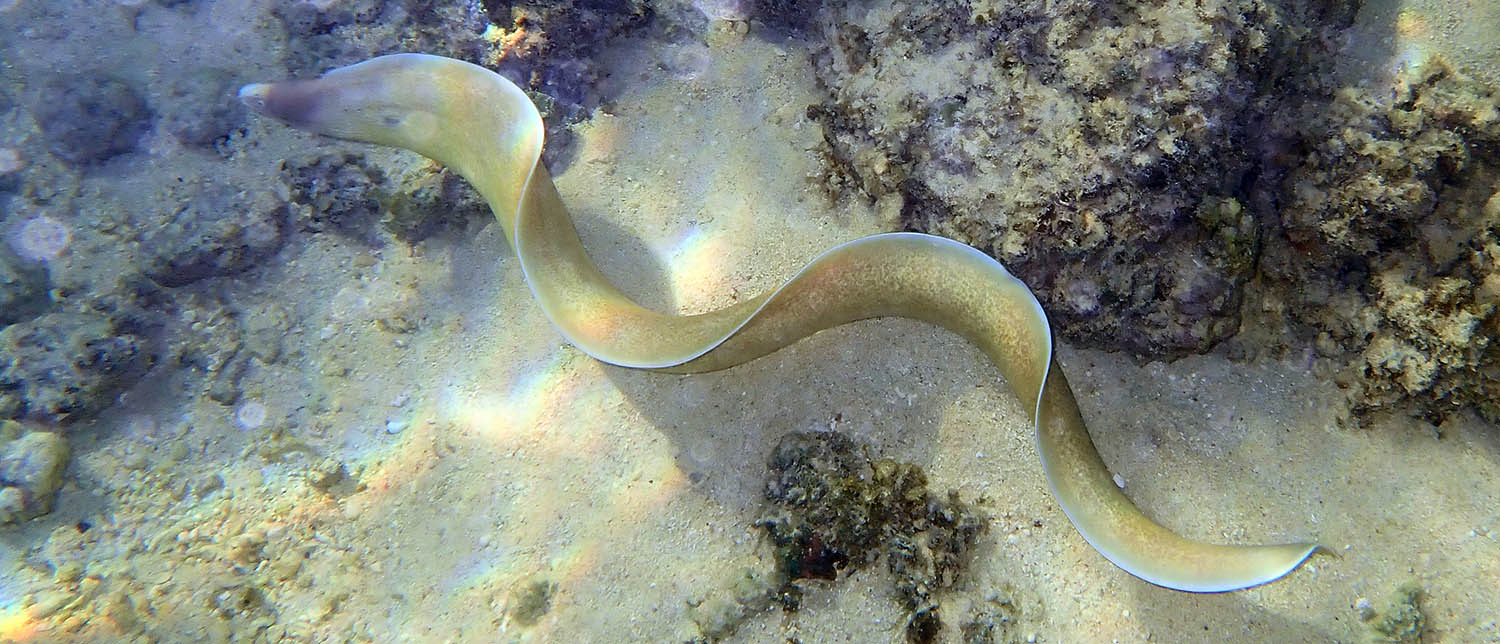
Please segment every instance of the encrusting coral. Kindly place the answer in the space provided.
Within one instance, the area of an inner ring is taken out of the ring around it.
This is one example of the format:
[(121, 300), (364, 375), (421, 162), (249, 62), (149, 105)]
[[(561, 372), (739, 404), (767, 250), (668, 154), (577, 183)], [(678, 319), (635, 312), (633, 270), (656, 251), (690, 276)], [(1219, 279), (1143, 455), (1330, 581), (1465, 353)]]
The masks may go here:
[(826, 128), (828, 172), (819, 180), (832, 195), (857, 194), (899, 214), (901, 226), (965, 241), (990, 253), (1014, 269), (1037, 293), (1061, 335), (1074, 342), (1162, 359), (1205, 351), (1238, 331), (1242, 287), (1252, 277), (1259, 246), (1258, 213), (1243, 204), (1247, 189), (1255, 184), (1257, 161), (1249, 141), (1259, 130), (1253, 115), (1268, 113), (1279, 95), (1270, 85), (1284, 71), (1279, 60), (1299, 45), (1315, 25), (1348, 21), (1349, 7), (1339, 2), (1313, 9), (1239, 0), (1137, 4), (1018, 2), (885, 2), (829, 3), (811, 30), (825, 42), (815, 67), (830, 97), (810, 112)]
[(1394, 90), (1348, 88), (1335, 92), (1333, 100), (1291, 111), (1284, 117), (1303, 132), (1302, 140), (1313, 142), (1287, 178), (1289, 196), (1281, 206), (1280, 230), (1269, 238), (1262, 268), (1269, 288), (1260, 301), (1260, 313), (1291, 320), (1295, 331), (1314, 338), (1319, 351), (1350, 364), (1340, 380), (1348, 388), (1356, 410), (1370, 410), (1408, 401), (1437, 421), (1467, 406), (1491, 421), (1500, 420), (1500, 350), (1493, 342), (1500, 332), (1500, 104), (1493, 92), (1463, 77), (1438, 59), (1400, 79)]
[(977, 246), (1008, 264), (1036, 291), (1061, 336), (1073, 342), (1162, 360), (1206, 351), (1240, 333), (1230, 354), (1294, 352), (1308, 346), (1340, 366), (1355, 411), (1409, 407), (1437, 421), (1464, 408), (1500, 420), (1500, 351), (1490, 341), (1500, 332), (1500, 214), (1500, 123), (1494, 91), (1463, 77), (1435, 55), (1416, 67), (1361, 82), (1334, 71), (1345, 49), (1355, 5), (1239, 1), (1118, 6), (1088, 1), (1064, 4), (885, 0), (873, 3), (822, 2), (795, 26), (823, 46), (813, 54), (828, 98), (808, 112), (825, 128), (825, 171), (815, 179), (830, 196), (868, 198), (903, 228), (939, 234)]

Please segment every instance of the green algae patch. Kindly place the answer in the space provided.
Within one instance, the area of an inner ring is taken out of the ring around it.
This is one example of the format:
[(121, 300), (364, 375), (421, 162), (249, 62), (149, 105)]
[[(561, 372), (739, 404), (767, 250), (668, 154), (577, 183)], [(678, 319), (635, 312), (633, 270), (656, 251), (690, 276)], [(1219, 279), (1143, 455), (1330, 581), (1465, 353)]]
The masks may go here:
[(507, 614), (513, 621), (522, 626), (529, 627), (535, 625), (550, 609), (556, 586), (551, 581), (536, 577), (528, 577), (515, 585), (511, 590), (510, 601), (507, 607)]
[(784, 571), (779, 569), (759, 570), (747, 566), (736, 571), (721, 590), (704, 599), (689, 602), (688, 616), (694, 623), (702, 636), (699, 642), (716, 641), (732, 635), (746, 620), (779, 604), (790, 613), (800, 608), (801, 589), (789, 580)]
[(1424, 592), (1417, 582), (1407, 582), (1399, 587), (1392, 595), (1387, 605), (1371, 617), (1370, 622), (1371, 633), (1369, 642), (1376, 643), (1419, 644), (1425, 627), (1425, 617), (1422, 611), (1421, 602)]
[(1021, 630), (1022, 619), (1027, 612), (1022, 609), (1018, 591), (1008, 586), (991, 595), (982, 603), (971, 607), (971, 613), (958, 628), (963, 644), (1018, 644), (1038, 641), (1035, 633), (1023, 634)]

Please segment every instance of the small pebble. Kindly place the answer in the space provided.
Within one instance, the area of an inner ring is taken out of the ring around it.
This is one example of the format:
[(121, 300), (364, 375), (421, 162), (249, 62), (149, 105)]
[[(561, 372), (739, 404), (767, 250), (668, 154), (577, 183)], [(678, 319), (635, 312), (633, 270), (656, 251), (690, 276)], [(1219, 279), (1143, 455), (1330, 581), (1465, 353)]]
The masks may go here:
[(1113, 480), (1117, 487), (1123, 489), (1125, 486), (1125, 481), (1123, 477), (1118, 474), (1113, 474)]
[(49, 261), (58, 258), (71, 242), (71, 230), (60, 221), (48, 215), (38, 215), (28, 220), (21, 225), (12, 243), (14, 250), (21, 256), (33, 261)]
[[(0, 148), (0, 176), (11, 174), (23, 168), (24, 164), (20, 155), (19, 151), (13, 148)], [(3, 6), (4, 2), (0, 2), (0, 6)]]
[(390, 434), (397, 434), (403, 431), (408, 425), (406, 421), (398, 419), (390, 419), (385, 425), (386, 432)]
[(235, 413), (235, 418), (236, 422), (242, 429), (249, 430), (258, 428), (264, 424), (267, 418), (267, 410), (263, 404), (253, 401), (249, 401), (239, 406)]

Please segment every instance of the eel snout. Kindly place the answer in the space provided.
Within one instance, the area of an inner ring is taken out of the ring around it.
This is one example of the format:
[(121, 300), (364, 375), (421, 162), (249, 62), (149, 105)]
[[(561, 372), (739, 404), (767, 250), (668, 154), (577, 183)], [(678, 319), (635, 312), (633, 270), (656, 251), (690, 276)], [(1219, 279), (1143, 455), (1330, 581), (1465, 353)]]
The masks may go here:
[(242, 104), (255, 113), (277, 119), (299, 129), (312, 129), (316, 124), (315, 117), (320, 89), (312, 81), (287, 81), (278, 83), (257, 83), (246, 85), (239, 90), (238, 97)]

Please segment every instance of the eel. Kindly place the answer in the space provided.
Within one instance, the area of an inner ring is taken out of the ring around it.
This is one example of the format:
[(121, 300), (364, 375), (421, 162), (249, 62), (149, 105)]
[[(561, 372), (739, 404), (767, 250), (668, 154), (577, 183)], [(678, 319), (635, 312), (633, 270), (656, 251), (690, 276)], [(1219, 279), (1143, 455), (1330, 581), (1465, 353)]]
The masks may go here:
[(1120, 490), (1093, 443), (1074, 396), (1055, 355), (1051, 330), (1043, 309), (1028, 287), (990, 256), (957, 241), (918, 233), (876, 234), (845, 243), (823, 253), (777, 289), (725, 308), (696, 315), (674, 315), (643, 308), (617, 290), (587, 255), (546, 167), (540, 161), (545, 129), (538, 111), (523, 91), (495, 72), (463, 61), (422, 54), (394, 54), (332, 70), (317, 78), (245, 85), (238, 97), (254, 112), (319, 135), (409, 149), (447, 166), (471, 182), (491, 207), (515, 253), (526, 282), (547, 318), (570, 343), (597, 360), (623, 367), (677, 373), (720, 370), (766, 355), (816, 332), (860, 319), (897, 316), (933, 323), (959, 334), (984, 352), (1028, 409), (1044, 474), (1059, 505), (1083, 538), (1108, 560), (1133, 575), (1158, 586), (1190, 592), (1227, 592), (1273, 581), (1295, 569), (1319, 547), (1314, 542), (1267, 545), (1217, 545), (1184, 539), (1146, 516)]

